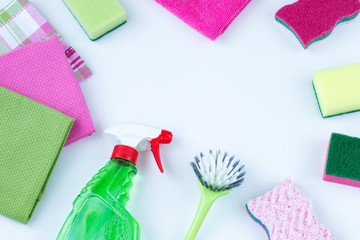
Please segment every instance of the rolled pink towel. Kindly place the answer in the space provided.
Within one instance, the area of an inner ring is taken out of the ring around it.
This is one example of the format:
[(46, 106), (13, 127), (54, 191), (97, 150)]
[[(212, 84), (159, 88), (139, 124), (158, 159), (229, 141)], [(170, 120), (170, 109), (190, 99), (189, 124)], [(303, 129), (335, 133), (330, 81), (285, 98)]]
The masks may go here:
[(314, 213), (312, 202), (302, 191), (292, 184), (291, 179), (286, 179), (284, 182), (278, 185), (271, 191), (248, 202), (246, 206), (251, 217), (257, 222), (263, 226), (271, 240), (335, 240), (335, 238), (330, 230), (324, 225), (319, 222)]
[(251, 0), (222, 0), (218, 1), (210, 0), (154, 0), (157, 2), (196, 30), (210, 39), (213, 40), (217, 39), (228, 27), (231, 23), (237, 16), (247, 5)]

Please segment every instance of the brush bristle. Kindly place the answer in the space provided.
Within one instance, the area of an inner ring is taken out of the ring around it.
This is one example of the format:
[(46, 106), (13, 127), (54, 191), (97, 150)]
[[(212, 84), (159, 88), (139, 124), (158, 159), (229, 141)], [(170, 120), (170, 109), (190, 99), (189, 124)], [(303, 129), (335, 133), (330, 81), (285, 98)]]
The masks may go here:
[(239, 186), (243, 183), (244, 179), (245, 171), (243, 171), (244, 165), (240, 165), (240, 160), (234, 160), (235, 156), (229, 157), (227, 152), (222, 153), (221, 151), (216, 151), (215, 155), (211, 149), (208, 156), (206, 156), (202, 153), (198, 156), (194, 157), (195, 161), (191, 162), (190, 163), (197, 177), (201, 184), (207, 188), (217, 192), (221, 191), (225, 191)]

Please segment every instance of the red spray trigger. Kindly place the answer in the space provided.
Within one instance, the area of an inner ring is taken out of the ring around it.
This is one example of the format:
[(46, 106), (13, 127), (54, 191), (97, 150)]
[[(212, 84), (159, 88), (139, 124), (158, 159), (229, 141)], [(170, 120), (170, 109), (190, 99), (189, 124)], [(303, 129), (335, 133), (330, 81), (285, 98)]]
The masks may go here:
[(164, 172), (162, 166), (160, 157), (159, 144), (169, 144), (172, 140), (172, 134), (171, 132), (166, 130), (162, 130), (160, 135), (156, 138), (155, 138), (150, 141), (151, 145), (151, 151), (152, 151), (156, 162), (162, 174)]

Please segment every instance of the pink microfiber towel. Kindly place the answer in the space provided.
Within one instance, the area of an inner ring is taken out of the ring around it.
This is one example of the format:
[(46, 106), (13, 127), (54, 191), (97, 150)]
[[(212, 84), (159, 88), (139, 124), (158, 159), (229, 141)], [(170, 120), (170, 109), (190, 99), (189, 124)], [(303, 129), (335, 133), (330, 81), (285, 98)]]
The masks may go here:
[(154, 0), (157, 2), (202, 34), (209, 38), (209, 39), (214, 40), (220, 36), (237, 16), (247, 5), (251, 0), (223, 0), (219, 1), (209, 0)]
[(7, 54), (0, 56), (0, 85), (11, 90), (55, 109), (75, 119), (75, 122), (66, 142), (65, 146), (82, 138), (92, 134), (95, 130), (88, 108), (75, 75), (70, 66), (59, 41), (55, 36), (49, 40), (42, 42), (32, 44), (18, 50), (15, 50)]
[(360, 0), (299, 0), (296, 2), (285, 6), (278, 11), (275, 16), (276, 20), (293, 32), (305, 49), (314, 42), (325, 38), (330, 34), (335, 26), (340, 23), (351, 20), (357, 16), (360, 10)]
[(325, 226), (319, 222), (314, 213), (312, 202), (302, 191), (292, 184), (291, 179), (286, 179), (284, 182), (278, 185), (271, 191), (248, 202), (246, 206), (249, 213), (253, 219), (263, 226), (271, 240), (335, 240), (335, 238), (330, 230)]

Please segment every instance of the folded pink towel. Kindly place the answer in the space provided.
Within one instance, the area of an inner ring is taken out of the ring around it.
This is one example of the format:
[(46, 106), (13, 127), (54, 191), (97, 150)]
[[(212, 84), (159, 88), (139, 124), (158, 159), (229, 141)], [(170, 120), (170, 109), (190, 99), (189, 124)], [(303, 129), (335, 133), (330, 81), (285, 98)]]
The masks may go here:
[(50, 38), (52, 39), (42, 42), (32, 44), (4, 55), (0, 56), (0, 85), (11, 90), (55, 109), (75, 119), (75, 122), (66, 142), (65, 146), (82, 138), (92, 134), (95, 130), (90, 114), (78, 82), (72, 69), (69, 64), (59, 40), (55, 37)]
[(251, 0), (189, 0), (154, 0), (157, 2), (181, 19), (186, 23), (210, 39), (214, 40), (224, 33), (224, 32), (230, 24), (237, 16), (247, 5)]

